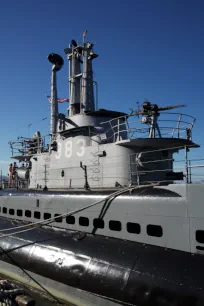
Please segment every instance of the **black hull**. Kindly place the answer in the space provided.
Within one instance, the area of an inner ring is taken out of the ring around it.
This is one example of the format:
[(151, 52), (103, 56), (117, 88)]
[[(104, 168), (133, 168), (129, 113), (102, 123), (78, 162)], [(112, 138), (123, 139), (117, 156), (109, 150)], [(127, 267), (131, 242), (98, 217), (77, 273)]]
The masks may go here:
[[(158, 306), (167, 305), (204, 305), (204, 283), (203, 279), (204, 265), (204, 257), (200, 255), (194, 255), (184, 252), (172, 250), (168, 250), (160, 247), (99, 236), (73, 232), (56, 231), (48, 228), (45, 229), (39, 228), (34, 230), (10, 237), (4, 238), (0, 238), (1, 256), (1, 260), (13, 265), (19, 265), (26, 270), (69, 286), (74, 287), (105, 298), (116, 301), (122, 305), (135, 305), (139, 306), (144, 305)], [(0, 218), (0, 229), (10, 228), (22, 224), (19, 222), (15, 222), (5, 218)]]

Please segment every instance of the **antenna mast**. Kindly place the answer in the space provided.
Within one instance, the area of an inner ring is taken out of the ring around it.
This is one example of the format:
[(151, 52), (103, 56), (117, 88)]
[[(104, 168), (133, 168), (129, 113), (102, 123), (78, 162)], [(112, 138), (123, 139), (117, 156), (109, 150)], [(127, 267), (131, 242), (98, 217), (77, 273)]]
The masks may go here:
[(88, 31), (86, 29), (83, 33), (83, 36), (82, 41), (84, 45), (85, 39), (85, 38), (87, 34)]
[(70, 97), (69, 118), (77, 114), (85, 114), (89, 112), (95, 111), (94, 93), (93, 82), (94, 84), (93, 77), (92, 61), (99, 56), (93, 52), (93, 44), (85, 41), (87, 30), (85, 30), (82, 35), (83, 44), (79, 45), (75, 40), (72, 40), (68, 47), (64, 51), (67, 56), (69, 63), (69, 91)]

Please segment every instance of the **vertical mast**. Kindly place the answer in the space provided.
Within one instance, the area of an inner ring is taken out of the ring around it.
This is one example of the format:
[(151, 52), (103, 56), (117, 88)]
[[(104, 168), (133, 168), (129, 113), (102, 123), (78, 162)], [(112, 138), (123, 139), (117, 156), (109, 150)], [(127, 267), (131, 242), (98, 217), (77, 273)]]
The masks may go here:
[(51, 131), (50, 131), (52, 135), (56, 134), (56, 117), (58, 113), (58, 108), (57, 95), (56, 78), (56, 71), (53, 66), (55, 65), (52, 66), (51, 83), (51, 119), (50, 117), (51, 122), (50, 127), (51, 125)]
[(94, 96), (93, 81), (93, 80), (92, 59), (96, 57), (96, 53), (95, 55), (92, 50), (93, 45), (85, 42), (84, 44), (83, 51), (83, 64), (82, 83), (82, 95), (81, 99), (82, 107), (83, 112), (90, 112), (95, 110)]
[(70, 72), (71, 74), (69, 78), (70, 86), (70, 93), (71, 97), (70, 102), (70, 111), (69, 116), (72, 116), (76, 114), (80, 113), (80, 96), (81, 70), (81, 62), (79, 49), (77, 47), (77, 43), (73, 40), (72, 39), (72, 44), (75, 48), (72, 49), (72, 53), (70, 57), (71, 63), (71, 67)]
[(57, 122), (58, 108), (57, 93), (57, 89), (56, 72), (60, 70), (62, 67), (64, 62), (61, 56), (57, 54), (52, 53), (48, 55), (48, 59), (52, 65), (51, 85), (51, 114), (50, 129), (51, 137), (52, 137), (56, 134), (57, 130)]
[(88, 112), (94, 111), (95, 109), (94, 97), (93, 80), (92, 60), (98, 56), (98, 55), (93, 52), (93, 44), (86, 42), (84, 42), (87, 31), (83, 33), (83, 45), (78, 45), (76, 41), (72, 40), (70, 45), (64, 51), (69, 61), (69, 90), (70, 100), (69, 117), (80, 113), (82, 114)]

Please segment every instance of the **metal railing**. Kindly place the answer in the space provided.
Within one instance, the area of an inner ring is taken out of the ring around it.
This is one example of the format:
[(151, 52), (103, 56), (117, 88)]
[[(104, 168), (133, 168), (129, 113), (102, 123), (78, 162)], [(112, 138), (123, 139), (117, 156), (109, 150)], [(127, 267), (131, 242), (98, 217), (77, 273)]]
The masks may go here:
[[(188, 153), (190, 146), (186, 146), (184, 147), (178, 147), (168, 148), (156, 150), (146, 151), (138, 153), (134, 153), (129, 155), (129, 184), (139, 184), (158, 182), (169, 183), (181, 181), (187, 183), (204, 183), (204, 158), (190, 158)], [(166, 158), (158, 158), (159, 154), (164, 152), (170, 152), (172, 149), (172, 153), (167, 153), (170, 155)], [(177, 155), (177, 159), (173, 155), (173, 151), (184, 149), (184, 157), (181, 152)], [(143, 156), (143, 161), (139, 160), (141, 156)], [(145, 177), (150, 178), (145, 181)], [(154, 155), (156, 157), (153, 159)]]
[[(101, 123), (102, 126), (105, 125), (109, 127), (105, 133), (109, 135), (107, 139), (112, 138), (114, 142), (122, 138), (126, 137), (126, 139), (130, 139), (141, 138), (141, 133), (143, 138), (148, 138), (151, 126), (151, 123), (144, 123), (143, 117), (141, 118), (135, 115), (126, 115), (106, 121)], [(192, 129), (196, 120), (193, 116), (191, 116), (179, 113), (165, 112), (167, 119), (161, 120), (157, 120), (159, 127), (161, 137), (166, 137), (171, 138), (175, 137), (178, 138), (191, 139)], [(156, 132), (155, 138), (160, 136), (158, 132)], [(148, 126), (144, 128), (144, 124)]]
[(29, 155), (31, 156), (37, 153), (44, 152), (48, 151), (48, 147), (45, 144), (45, 136), (34, 139), (32, 138), (22, 138), (16, 141), (11, 141), (9, 142), (12, 154), (12, 156), (21, 155)]
[[(133, 153), (129, 155), (129, 163), (127, 159), (127, 169), (129, 165), (129, 175), (121, 172), (122, 176), (117, 178), (119, 179), (127, 180), (130, 185), (138, 185), (150, 183), (159, 182), (166, 184), (173, 183), (178, 183), (178, 181), (189, 184), (194, 183), (204, 183), (204, 158), (191, 158), (189, 151), (190, 146), (180, 147), (167, 148), (163, 149), (145, 151), (138, 153)], [(36, 186), (33, 188), (42, 188), (46, 185), (51, 185), (55, 182), (57, 182), (56, 186), (61, 186), (62, 189), (64, 184), (59, 184), (59, 181), (66, 182), (66, 188), (72, 188), (72, 183), (76, 181), (83, 185), (84, 179), (83, 171), (79, 171), (79, 166), (75, 165), (69, 166), (67, 162), (67, 166), (63, 165), (62, 167), (50, 171), (49, 167), (45, 164), (44, 169), (40, 174), (36, 176), (36, 184), (40, 182), (41, 186)], [(117, 164), (110, 164), (101, 168), (99, 164), (89, 164), (87, 167), (87, 174), (88, 181), (91, 185), (104, 179), (103, 174), (106, 173), (106, 167), (110, 170), (110, 167), (117, 167)], [(15, 180), (11, 184), (10, 181), (2, 180), (1, 188), (27, 188), (29, 185), (29, 180), (21, 179), (16, 176)], [(61, 173), (69, 169), (69, 176), (62, 177)], [(179, 150), (179, 154), (171, 154), (171, 149), (173, 153), (174, 151)], [(105, 175), (105, 179), (111, 179), (111, 175)], [(168, 151), (168, 155), (162, 154)], [(182, 148), (185, 151), (180, 151)]]
[(14, 181), (10, 182), (9, 181), (9, 177), (8, 180), (5, 180), (5, 179), (0, 183), (1, 189), (13, 188), (17, 189), (28, 188), (29, 186), (30, 181), (29, 179), (25, 179), (23, 180), (17, 177), (16, 178)]

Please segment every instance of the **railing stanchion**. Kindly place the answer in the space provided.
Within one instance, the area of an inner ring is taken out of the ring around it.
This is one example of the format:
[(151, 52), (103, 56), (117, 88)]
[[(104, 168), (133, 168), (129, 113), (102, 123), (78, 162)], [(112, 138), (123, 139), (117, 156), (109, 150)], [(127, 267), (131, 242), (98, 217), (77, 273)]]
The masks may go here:
[(191, 162), (189, 159), (188, 163), (189, 173), (189, 183), (192, 184), (192, 175), (191, 166)]
[(187, 146), (185, 146), (185, 157), (186, 171), (186, 182), (188, 185), (189, 181), (189, 172), (188, 169), (189, 171), (188, 167), (189, 169), (188, 164), (188, 152), (189, 150)]

